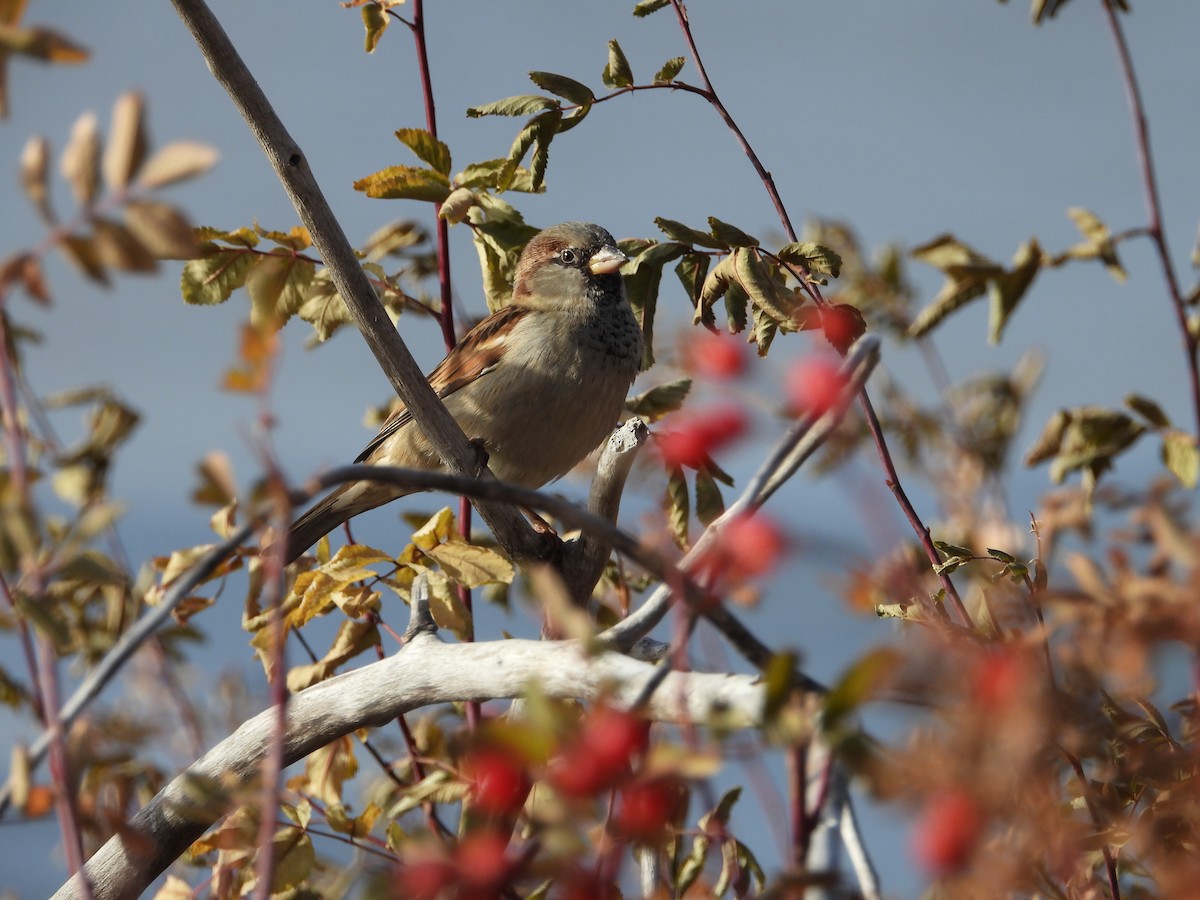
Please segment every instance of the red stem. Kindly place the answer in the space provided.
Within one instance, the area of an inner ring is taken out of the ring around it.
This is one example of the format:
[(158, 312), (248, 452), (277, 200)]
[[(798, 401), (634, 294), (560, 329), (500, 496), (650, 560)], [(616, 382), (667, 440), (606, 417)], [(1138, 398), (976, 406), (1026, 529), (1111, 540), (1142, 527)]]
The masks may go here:
[[(440, 215), (441, 203), (436, 203), (435, 208), (436, 232), (436, 246), (440, 295), (440, 309), (439, 320), (446, 351), (451, 352), (457, 343), (454, 320), (447, 221)], [(415, 44), (426, 117), (426, 128), (433, 137), (437, 138), (436, 108), (428, 57), (423, 6), (423, 0), (414, 0), (411, 27)], [(459, 530), (464, 539), (470, 539), (472, 507), (468, 499), (461, 497), (459, 512)], [(457, 585), (459, 598), (469, 615), (469, 630), (467, 640), (474, 641), (474, 622), (472, 594), (468, 587)], [(468, 702), (465, 707), (468, 725), (473, 731), (478, 725), (482, 714), (478, 702)]]
[(1171, 261), (1166, 235), (1162, 223), (1162, 210), (1150, 145), (1149, 128), (1143, 101), (1130, 54), (1115, 6), (1110, 0), (1100, 0), (1115, 44), (1134, 126), (1135, 144), (1147, 210), (1146, 232), (1151, 239), (1158, 256), (1184, 346), (1189, 375), (1197, 437), (1200, 440), (1200, 364), (1197, 359), (1198, 339), (1188, 327), (1187, 306)]

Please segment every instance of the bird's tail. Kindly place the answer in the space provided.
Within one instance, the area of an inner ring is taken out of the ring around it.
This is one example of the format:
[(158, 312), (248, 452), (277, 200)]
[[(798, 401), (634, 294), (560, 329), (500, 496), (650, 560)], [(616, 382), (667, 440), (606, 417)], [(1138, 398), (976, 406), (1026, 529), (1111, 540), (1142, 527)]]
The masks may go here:
[(354, 516), (402, 496), (403, 492), (383, 490), (381, 485), (359, 482), (341, 486), (330, 493), (298, 519), (290, 528), (287, 538), (285, 564), (289, 564), (305, 552), (322, 537)]

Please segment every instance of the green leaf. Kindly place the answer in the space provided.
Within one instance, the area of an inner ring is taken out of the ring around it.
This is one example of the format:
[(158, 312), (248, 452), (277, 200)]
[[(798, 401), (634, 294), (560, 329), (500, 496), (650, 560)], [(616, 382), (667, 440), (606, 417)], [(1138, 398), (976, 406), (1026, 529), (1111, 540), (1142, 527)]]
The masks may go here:
[(602, 74), (602, 80), (605, 85), (611, 88), (619, 88), (631, 86), (634, 81), (631, 69), (627, 59), (617, 41), (613, 39), (608, 42), (608, 61)]
[(696, 229), (679, 222), (661, 217), (656, 217), (654, 221), (657, 227), (673, 240), (687, 244), (701, 246), (714, 249), (727, 250), (730, 245), (720, 240), (713, 235)]
[(586, 106), (591, 104), (596, 100), (593, 92), (588, 86), (566, 76), (542, 71), (531, 71), (528, 76), (537, 86), (578, 106)]
[(709, 265), (710, 256), (700, 253), (686, 253), (675, 267), (675, 271), (694, 307), (698, 303)]
[(448, 197), (450, 190), (448, 177), (440, 172), (420, 167), (392, 166), (355, 181), (352, 187), (370, 197), (380, 199), (411, 199), (440, 203)]
[(1055, 412), (1024, 461), (1031, 466), (1046, 460), (1051, 460), (1050, 478), (1057, 484), (1069, 473), (1081, 469), (1085, 477), (1085, 486), (1090, 488), (1102, 473), (1111, 467), (1116, 456), (1133, 444), (1146, 430), (1145, 426), (1135, 421), (1125, 413), (1096, 406), (1084, 406)]
[(771, 723), (778, 717), (792, 693), (794, 672), (798, 661), (796, 654), (790, 651), (781, 651), (772, 655), (763, 674), (765, 685), (764, 712), (763, 711), (764, 722)]
[[(687, 857), (683, 859), (675, 878), (675, 896), (685, 896), (688, 890), (696, 881), (703, 872), (707, 860), (710, 841), (706, 835), (699, 835), (693, 838), (691, 850)], [(648, 0), (648, 2), (657, 2), (657, 0)]]
[(951, 235), (944, 235), (910, 251), (913, 258), (938, 268), (946, 274), (947, 279), (936, 297), (916, 318), (909, 327), (909, 336), (916, 338), (924, 336), (950, 314), (986, 292), (988, 280), (1004, 273), (1003, 268), (959, 241)]
[(466, 112), (467, 116), (473, 118), (491, 115), (510, 116), (521, 116), (533, 114), (559, 106), (559, 102), (552, 98), (539, 95), (517, 95), (481, 106), (468, 108)]
[(768, 266), (758, 253), (749, 248), (739, 247), (733, 255), (736, 275), (739, 283), (749, 296), (754, 306), (770, 316), (776, 324), (788, 328), (793, 328), (797, 311), (801, 304), (794, 293), (784, 287), (782, 274), (776, 268)]
[(681, 378), (655, 386), (629, 399), (624, 407), (632, 414), (641, 416), (652, 422), (681, 407), (690, 390), (692, 383), (691, 378)]
[(271, 255), (260, 258), (246, 276), (245, 285), (251, 300), (251, 323), (259, 327), (272, 321), (281, 326), (294, 314), (300, 310), (306, 299), (315, 274), (315, 267), (312, 262), (289, 255)]
[(1186, 489), (1195, 489), (1200, 480), (1200, 455), (1195, 440), (1190, 434), (1172, 429), (1162, 434), (1162, 456), (1165, 466)]
[(514, 141), (505, 168), (502, 172), (498, 189), (502, 191), (508, 189), (519, 165), (531, 146), (533, 150), (530, 167), (532, 181), (535, 191), (542, 187), (548, 159), (548, 148), (562, 121), (562, 110), (557, 106), (530, 119)]
[(505, 190), (524, 192), (540, 192), (545, 189), (541, 186), (534, 187), (531, 174), (527, 169), (519, 167), (513, 170), (507, 157), (469, 164), (455, 179), (454, 183), (460, 187), (499, 190), (503, 176), (511, 171)]
[(1020, 301), (1024, 297), (1043, 264), (1043, 255), (1037, 240), (1032, 238), (1019, 248), (1014, 258), (1012, 268), (993, 277), (989, 284), (989, 342), (994, 345), (999, 343), (1002, 333), (1011, 315)]
[(689, 508), (689, 498), (687, 486), (682, 469), (674, 468), (669, 471), (664, 502), (669, 527), (676, 544), (684, 551), (690, 547), (688, 528)]
[(205, 255), (197, 259), (190, 260), (184, 265), (181, 277), (181, 293), (186, 303), (198, 305), (212, 305), (221, 303), (228, 299), (233, 290), (242, 286), (255, 260), (254, 256), (244, 251), (220, 248), (213, 244), (206, 244), (204, 250)]
[(365, 44), (364, 48), (367, 53), (373, 53), (387, 28), (390, 22), (390, 18), (381, 5), (374, 3), (366, 3), (361, 9), (361, 14), (365, 30)]
[(699, 299), (693, 319), (694, 323), (701, 323), (710, 324), (716, 320), (711, 311), (712, 306), (729, 290), (731, 285), (736, 284), (735, 260), (733, 255), (724, 258), (708, 273), (701, 288)]
[(852, 664), (831, 689), (824, 699), (823, 727), (830, 731), (840, 724), (873, 696), (877, 690), (900, 666), (901, 660), (897, 651), (889, 648), (881, 648), (867, 653)]
[(713, 476), (706, 468), (700, 468), (695, 475), (695, 504), (696, 516), (699, 522), (706, 527), (712, 524), (725, 510), (725, 505), (719, 489)]
[[(793, 242), (782, 246), (776, 255), (783, 261), (802, 266), (815, 277), (824, 275), (836, 279), (840, 274), (842, 263), (841, 257), (830, 248), (814, 242)], [(820, 284), (826, 283), (818, 278)]]
[(443, 175), (448, 176), (451, 168), (451, 154), (448, 146), (426, 130), (417, 128), (403, 128), (395, 131), (395, 136), (421, 160)]
[[(670, 0), (641, 0), (636, 5), (633, 11), (634, 17), (644, 17), (670, 5)], [(682, 889), (678, 893), (683, 894)]]
[(738, 228), (715, 217), (710, 216), (707, 220), (712, 234), (717, 240), (728, 246), (735, 247), (750, 247), (759, 245), (759, 240)]
[(668, 59), (655, 75), (653, 80), (655, 84), (667, 84), (673, 82), (685, 63), (685, 58), (681, 56)]
[(1144, 396), (1136, 394), (1129, 394), (1124, 399), (1125, 405), (1144, 418), (1152, 427), (1161, 429), (1170, 428), (1171, 424), (1168, 416), (1156, 402)]

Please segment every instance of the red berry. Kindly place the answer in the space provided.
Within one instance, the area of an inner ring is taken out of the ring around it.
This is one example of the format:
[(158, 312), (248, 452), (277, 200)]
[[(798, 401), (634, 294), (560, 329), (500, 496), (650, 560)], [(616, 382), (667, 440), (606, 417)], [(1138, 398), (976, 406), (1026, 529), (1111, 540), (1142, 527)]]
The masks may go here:
[(613, 822), (618, 833), (629, 839), (647, 843), (653, 843), (667, 836), (683, 798), (683, 787), (677, 779), (670, 777), (660, 777), (651, 779), (635, 781), (621, 788)]
[(511, 816), (519, 812), (532, 785), (525, 768), (512, 752), (492, 747), (485, 747), (473, 751), (464, 761), (462, 768), (464, 777), (472, 782), (472, 795), (475, 807), (482, 812), (500, 816)]
[(466, 887), (478, 890), (495, 891), (503, 885), (509, 876), (512, 867), (507, 855), (508, 837), (502, 833), (488, 830), (469, 833), (462, 838), (455, 851), (455, 863), (459, 881)]
[(765, 574), (777, 564), (786, 547), (786, 538), (774, 521), (762, 513), (739, 515), (722, 525), (716, 539), (716, 546), (709, 552), (706, 562), (716, 574), (727, 574), (736, 578), (752, 578)]
[(649, 737), (649, 723), (628, 712), (601, 705), (593, 709), (584, 721), (580, 742), (588, 748), (601, 767), (613, 771), (625, 771), (632, 765), (632, 758), (645, 751)]
[(848, 349), (866, 330), (865, 321), (857, 308), (848, 304), (838, 304), (821, 310), (820, 315), (821, 325), (827, 340), (840, 353), (845, 353)]
[(428, 857), (407, 862), (400, 871), (398, 877), (399, 895), (417, 900), (432, 900), (440, 895), (455, 882), (455, 870), (447, 861), (433, 857)]
[(702, 330), (689, 339), (687, 355), (691, 365), (698, 373), (714, 379), (724, 379), (736, 377), (744, 371), (746, 364), (746, 354), (743, 344), (732, 336), (722, 333)]
[(560, 794), (567, 797), (576, 798), (592, 797), (612, 784), (612, 773), (604, 767), (596, 756), (586, 745), (577, 744), (570, 747), (553, 762), (548, 772), (548, 780)]
[(706, 458), (741, 435), (746, 430), (747, 422), (745, 414), (735, 407), (721, 407), (677, 418), (673, 427), (658, 434), (658, 449), (665, 463), (672, 468), (686, 467), (696, 469), (703, 465)]
[(1027, 668), (1021, 655), (1007, 648), (986, 654), (973, 671), (970, 685), (972, 698), (979, 707), (988, 712), (997, 712), (1008, 708), (1017, 697), (1027, 678)]
[(792, 366), (787, 374), (786, 386), (790, 409), (796, 415), (811, 413), (821, 415), (837, 403), (845, 383), (836, 360), (826, 357), (813, 357), (798, 362)]
[(928, 800), (914, 829), (912, 843), (913, 852), (921, 865), (935, 875), (948, 875), (961, 871), (969, 862), (983, 832), (985, 820), (977, 800), (967, 792), (957, 789), (949, 789), (933, 796)]

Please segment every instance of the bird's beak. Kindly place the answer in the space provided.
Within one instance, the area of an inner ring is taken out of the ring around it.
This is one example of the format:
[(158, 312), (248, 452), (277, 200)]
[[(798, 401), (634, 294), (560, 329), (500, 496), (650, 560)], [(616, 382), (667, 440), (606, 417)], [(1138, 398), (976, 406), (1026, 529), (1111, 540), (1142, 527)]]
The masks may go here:
[(619, 271), (622, 265), (628, 261), (628, 257), (616, 247), (610, 245), (602, 248), (592, 255), (588, 262), (588, 268), (594, 274), (613, 274)]

